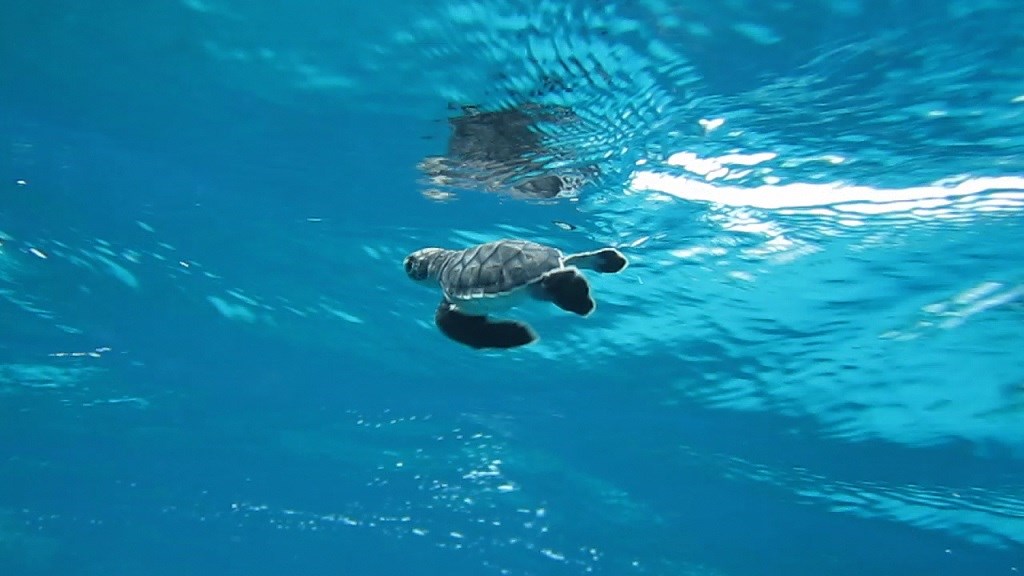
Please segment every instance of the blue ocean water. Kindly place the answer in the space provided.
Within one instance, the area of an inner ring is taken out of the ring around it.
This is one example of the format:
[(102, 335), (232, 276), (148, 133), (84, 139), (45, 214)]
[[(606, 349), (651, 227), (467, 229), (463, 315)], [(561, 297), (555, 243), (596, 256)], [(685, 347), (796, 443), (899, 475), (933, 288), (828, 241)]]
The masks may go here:
[[(350, 2), (181, 0), (141, 3), (32, 1), (3, 3), (0, 36), (0, 575), (354, 574), (649, 575), (1012, 575), (1024, 570), (1024, 227), (1024, 12), (1014, 0), (565, 1), (481, 0)], [(432, 322), (440, 294), (409, 282), (401, 266), (404, 255), (423, 246), (461, 247), (505, 237), (528, 238), (574, 252), (615, 245), (631, 260), (623, 274), (589, 276), (598, 308), (585, 319), (542, 305), (514, 311), (541, 335), (534, 345), (507, 351), (476, 351), (443, 338)], [(452, 151), (458, 120), (532, 109), (554, 110), (554, 120), (527, 115), (524, 149), (493, 162), (470, 161)], [(577, 175), (583, 183), (548, 199), (517, 194), (531, 177)]]

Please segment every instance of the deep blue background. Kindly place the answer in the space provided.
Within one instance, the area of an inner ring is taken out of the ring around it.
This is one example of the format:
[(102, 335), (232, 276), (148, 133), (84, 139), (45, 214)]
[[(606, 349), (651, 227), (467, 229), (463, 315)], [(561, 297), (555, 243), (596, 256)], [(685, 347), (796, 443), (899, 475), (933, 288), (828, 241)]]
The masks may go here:
[[(948, 300), (987, 280), (1009, 293), (1021, 284), (1019, 207), (987, 214), (956, 203), (961, 220), (878, 218), (851, 232), (831, 221), (677, 200), (656, 206), (625, 194), (614, 179), (573, 202), (539, 206), (472, 191), (447, 204), (426, 200), (417, 162), (444, 151), (446, 98), (440, 87), (409, 71), (437, 67), (429, 42), (450, 41), (450, 76), (469, 76), (482, 58), (447, 28), (411, 27), (410, 15), (433, 15), (447, 5), (259, 5), (161, 2), (133, 9), (97, 2), (8, 4), (0, 29), (0, 295), (0, 574), (477, 574), (487, 570), (517, 574), (883, 574), (1009, 574), (1024, 567), (1020, 301), (1011, 299), (957, 328), (907, 343), (880, 341), (877, 334), (914, 324), (924, 304)], [(591, 104), (612, 138), (630, 145), (608, 157), (608, 172), (628, 171), (635, 154), (660, 161), (673, 152), (778, 151), (781, 160), (841, 152), (858, 161), (821, 176), (822, 167), (774, 165), (783, 181), (838, 181), (893, 190), (958, 175), (1016, 176), (1023, 167), (1019, 94), (1019, 11), (1011, 1), (971, 11), (956, 2), (797, 2), (742, 8), (696, 3), (652, 13), (706, 26), (708, 35), (682, 34), (635, 4), (616, 8), (690, 60), (697, 88), (666, 72), (657, 94), (670, 100), (649, 132), (608, 111), (653, 106), (655, 91), (606, 95)], [(601, 309), (588, 328), (554, 314), (534, 316), (544, 337), (536, 353), (475, 354), (441, 339), (429, 324), (437, 295), (410, 286), (401, 273), (400, 256), (422, 245), (465, 242), (464, 232), (493, 238), (515, 232), (577, 249), (614, 241), (628, 247), (637, 279), (595, 279)], [(356, 78), (351, 90), (305, 90), (279, 67), (225, 63), (206, 49), (213, 42), (300, 56)], [(820, 251), (791, 265), (735, 251), (772, 240), (720, 225), (754, 215)], [(246, 305), (265, 322), (224, 317), (209, 302), (239, 289), (265, 306)], [(374, 62), (369, 46), (407, 28), (424, 35), (419, 43)], [(584, 3), (481, 3), (487, 11), (598, 11)], [(701, 139), (692, 120), (718, 114), (742, 136)], [(692, 244), (730, 248), (704, 261), (676, 264), (671, 250)], [(770, 26), (783, 42), (745, 43), (735, 23)], [(907, 111), (923, 101), (946, 104), (954, 113), (937, 125)], [(96, 256), (104, 249), (139, 282), (136, 289), (117, 279)], [(323, 302), (361, 319), (357, 324), (329, 314)], [(957, 409), (979, 398), (992, 415)], [(517, 55), (518, 44), (499, 36), (494, 45)], [(582, 18), (565, 26), (591, 40)], [(739, 270), (757, 277), (745, 285), (726, 272)], [(753, 382), (743, 393), (727, 389), (734, 382)], [(96, 350), (99, 357), (54, 356)], [(842, 56), (815, 61), (838, 46)]]

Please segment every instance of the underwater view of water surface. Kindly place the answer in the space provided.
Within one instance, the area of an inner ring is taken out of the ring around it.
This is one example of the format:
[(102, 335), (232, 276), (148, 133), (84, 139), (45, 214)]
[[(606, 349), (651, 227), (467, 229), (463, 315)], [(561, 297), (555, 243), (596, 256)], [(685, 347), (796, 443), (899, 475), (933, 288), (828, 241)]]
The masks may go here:
[[(686, 0), (488, 0), (60, 2), (3, 2), (0, 36), (0, 575), (631, 575), (672, 576), (1013, 575), (1024, 571), (1024, 15), (1017, 0)], [(525, 240), (572, 254), (603, 251), (541, 268), (543, 248), (432, 252), (421, 268), (406, 257), (426, 247), (460, 250), (503, 239)]]

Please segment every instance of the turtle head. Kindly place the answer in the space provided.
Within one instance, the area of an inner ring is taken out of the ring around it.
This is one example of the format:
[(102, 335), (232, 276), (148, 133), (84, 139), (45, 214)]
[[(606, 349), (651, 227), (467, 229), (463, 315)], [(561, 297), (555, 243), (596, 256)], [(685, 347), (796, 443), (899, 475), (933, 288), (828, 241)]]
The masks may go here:
[(404, 259), (404, 268), (408, 276), (415, 281), (422, 281), (431, 279), (437, 277), (440, 262), (439, 257), (446, 251), (441, 248), (430, 247), (421, 249), (411, 253)]

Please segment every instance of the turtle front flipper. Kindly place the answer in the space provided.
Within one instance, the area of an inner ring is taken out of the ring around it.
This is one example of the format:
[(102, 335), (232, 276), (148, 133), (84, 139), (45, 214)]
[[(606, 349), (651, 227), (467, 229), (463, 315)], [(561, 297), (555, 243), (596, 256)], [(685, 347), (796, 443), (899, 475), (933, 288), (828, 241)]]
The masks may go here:
[(435, 323), (443, 334), (452, 340), (476, 349), (489, 348), (509, 349), (529, 344), (537, 340), (537, 336), (529, 326), (520, 322), (504, 320), (491, 320), (487, 316), (471, 315), (460, 312), (449, 300), (443, 299), (436, 310)]
[(535, 288), (534, 295), (537, 299), (550, 301), (559, 307), (565, 310), (581, 316), (589, 316), (597, 306), (590, 294), (590, 287), (584, 276), (575, 268), (566, 268), (553, 271), (545, 274)]

